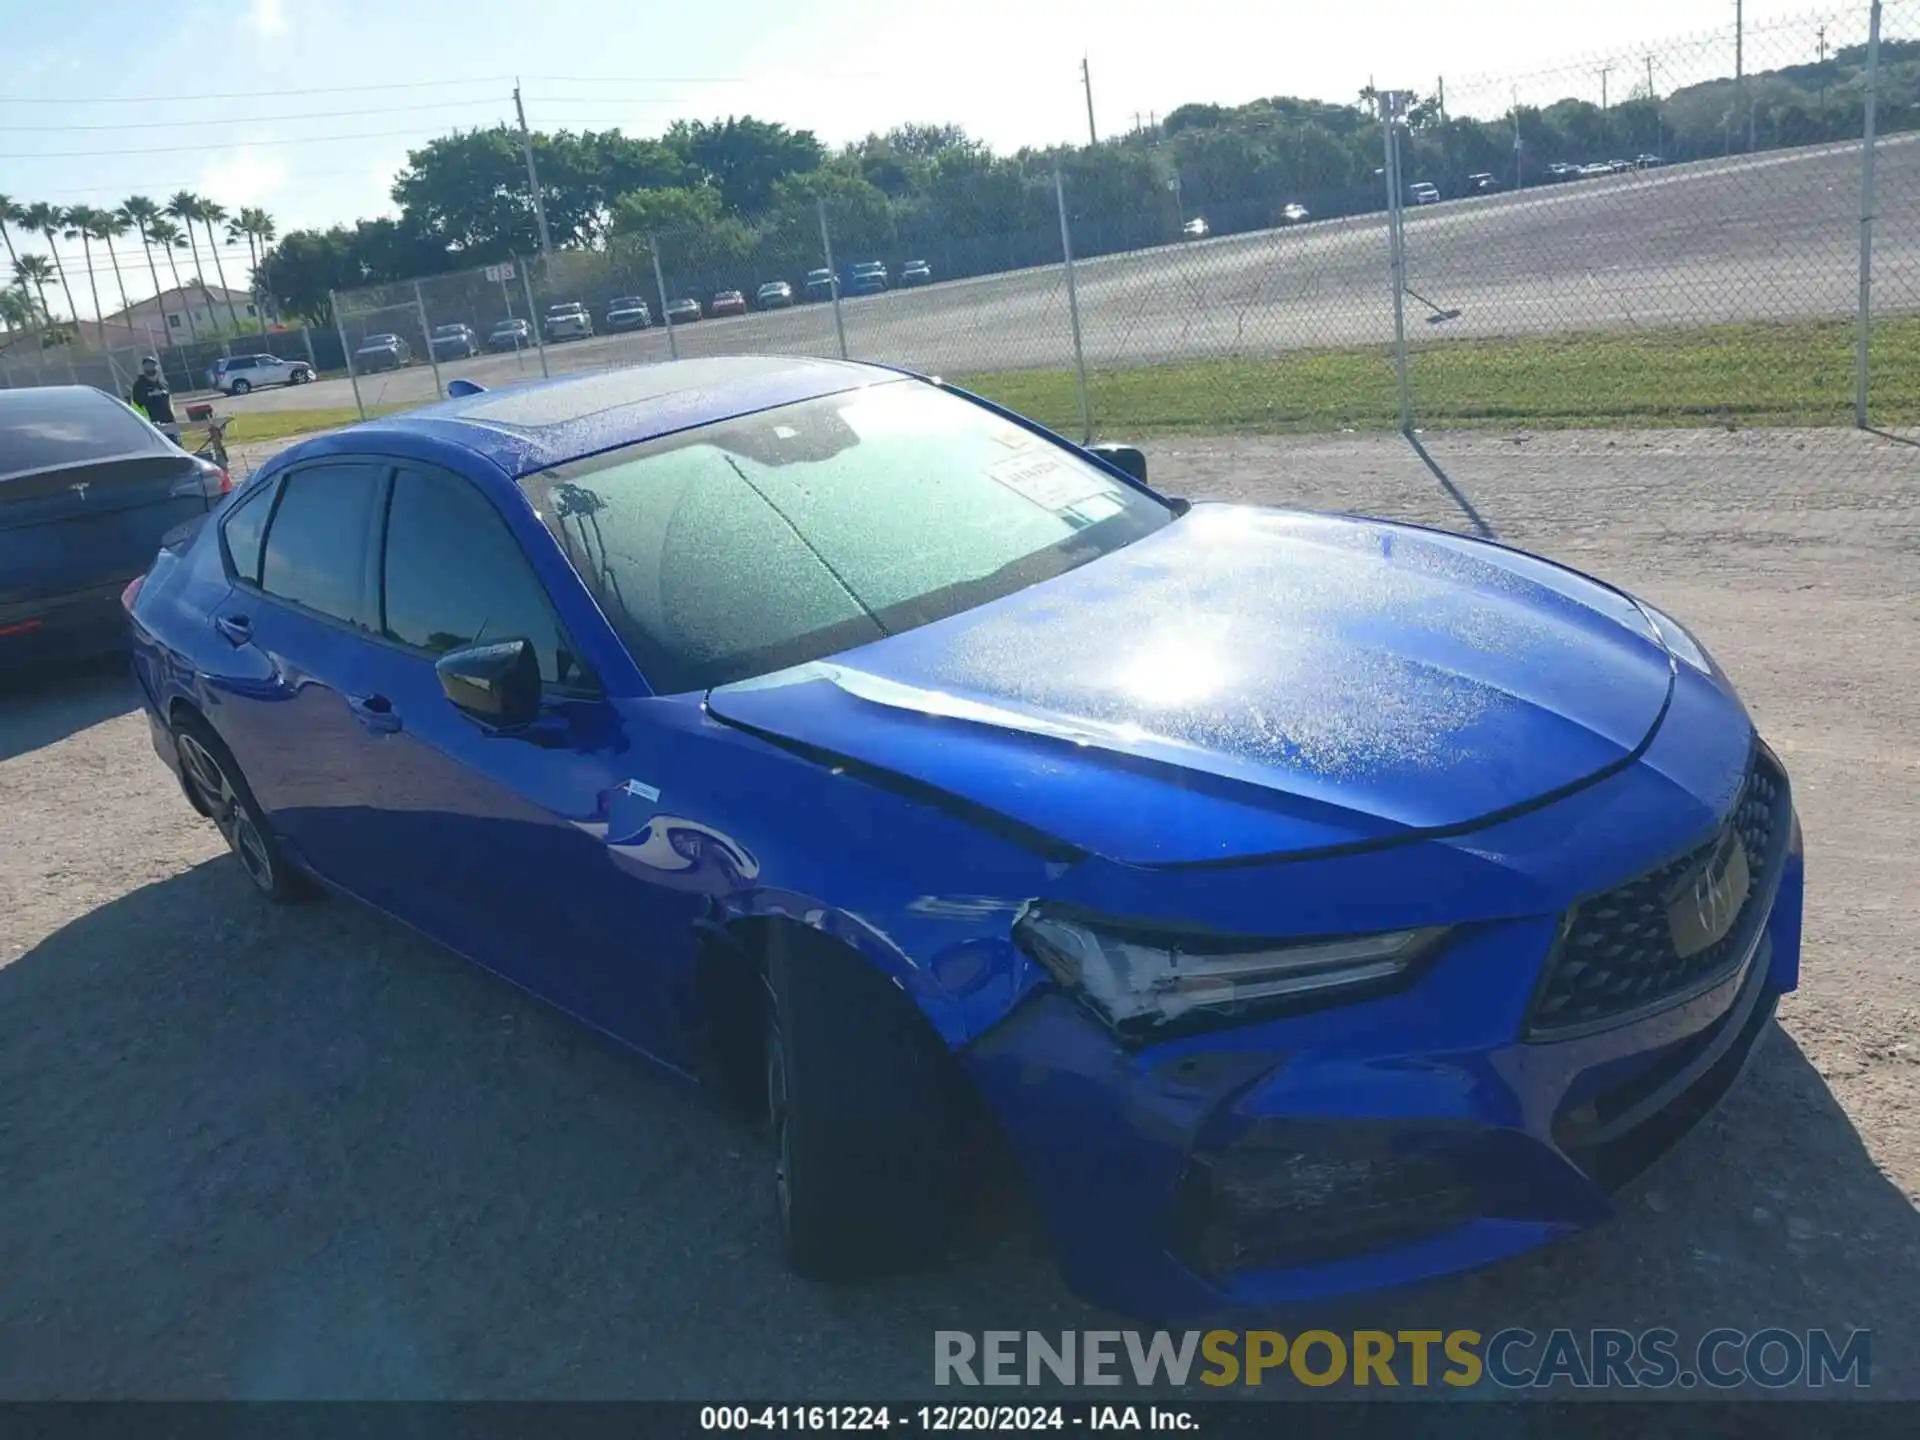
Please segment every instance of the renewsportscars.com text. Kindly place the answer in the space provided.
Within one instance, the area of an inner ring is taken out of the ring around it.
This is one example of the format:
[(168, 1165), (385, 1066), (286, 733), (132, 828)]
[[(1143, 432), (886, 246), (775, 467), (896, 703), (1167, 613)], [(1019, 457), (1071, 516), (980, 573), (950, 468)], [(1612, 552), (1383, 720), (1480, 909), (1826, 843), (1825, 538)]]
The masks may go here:
[(1555, 1329), (1542, 1334), (1517, 1327), (1486, 1334), (1474, 1330), (1238, 1331), (936, 1331), (934, 1351), (935, 1382), (940, 1385), (1041, 1386), (1253, 1386), (1266, 1384), (1471, 1387), (1487, 1383), (1505, 1389), (1644, 1389), (1689, 1388), (1870, 1386), (1872, 1332), (1863, 1330), (1714, 1329), (1685, 1346), (1675, 1330)]

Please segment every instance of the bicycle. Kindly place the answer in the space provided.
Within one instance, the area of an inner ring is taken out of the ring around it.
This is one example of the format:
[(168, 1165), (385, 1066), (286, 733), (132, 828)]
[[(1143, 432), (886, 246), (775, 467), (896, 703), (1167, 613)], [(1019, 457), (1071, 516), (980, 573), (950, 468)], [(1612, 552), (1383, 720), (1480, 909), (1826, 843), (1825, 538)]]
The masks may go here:
[(216, 416), (206, 421), (207, 439), (193, 452), (197, 457), (209, 460), (224, 470), (229, 467), (229, 458), (224, 436), (232, 417)]

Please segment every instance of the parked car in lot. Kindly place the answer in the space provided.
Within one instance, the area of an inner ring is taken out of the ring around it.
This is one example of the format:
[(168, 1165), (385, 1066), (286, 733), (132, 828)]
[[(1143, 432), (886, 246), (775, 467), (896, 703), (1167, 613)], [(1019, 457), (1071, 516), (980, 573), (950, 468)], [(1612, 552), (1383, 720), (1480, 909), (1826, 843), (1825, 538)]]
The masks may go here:
[(549, 306), (544, 318), (545, 339), (549, 342), (588, 338), (594, 333), (591, 318), (584, 304), (576, 301), (560, 303)]
[(352, 355), (352, 368), (355, 373), (375, 373), (387, 370), (396, 370), (412, 363), (413, 357), (409, 344), (396, 334), (383, 333), (370, 336)]
[(1546, 168), (1550, 177), (1557, 180), (1563, 180), (1577, 178), (1580, 174), (1582, 169), (1580, 165), (1564, 162), (1553, 162)]
[(742, 292), (737, 290), (728, 290), (715, 293), (709, 308), (709, 314), (715, 317), (745, 315), (748, 309), (746, 298)]
[(1665, 162), (1659, 155), (1650, 153), (1642, 153), (1635, 158), (1634, 164), (1636, 168), (1652, 168), (1660, 166)]
[(494, 351), (515, 350), (532, 346), (534, 342), (531, 325), (524, 318), (509, 318), (496, 323), (489, 333), (487, 340), (487, 349)]
[(1415, 182), (1408, 187), (1408, 201), (1415, 205), (1438, 204), (1442, 197), (1437, 187), (1429, 182)]
[(653, 322), (650, 308), (641, 296), (626, 296), (614, 299), (610, 304), (605, 317), (607, 329), (611, 332), (624, 331), (648, 328)]
[(702, 308), (697, 300), (690, 297), (682, 297), (668, 303), (665, 312), (667, 319), (673, 323), (689, 323), (702, 319)]
[(480, 352), (479, 338), (470, 327), (464, 324), (456, 323), (437, 326), (429, 339), (430, 349), (435, 359), (442, 360), (471, 358)]
[(1805, 860), (1788, 777), (1707, 649), (1671, 616), (1611, 585), (1490, 541), (1386, 520), (1166, 498), (1148, 487), (1139, 451), (1082, 448), (940, 385), (878, 368), (763, 356), (669, 362), (467, 397), (294, 444), (159, 555), (125, 603), (152, 746), (262, 898), (291, 900), (318, 876), (682, 1073), (762, 1101), (771, 1122), (767, 1190), (791, 1266), (827, 1278), (930, 1258), (968, 1209), (984, 1131), (1009, 1148), (1070, 1282), (1103, 1307), (1152, 1318), (1247, 1312), (1473, 1268), (1547, 1244), (1610, 1213), (1615, 1190), (1714, 1110), (1798, 980)]
[(878, 293), (887, 290), (889, 281), (889, 273), (885, 263), (877, 260), (857, 263), (852, 267), (848, 279), (848, 293), (855, 295)]
[(1489, 172), (1477, 172), (1466, 176), (1466, 188), (1469, 194), (1483, 194), (1497, 191), (1501, 188), (1496, 177)]
[(756, 292), (755, 299), (756, 306), (761, 309), (785, 308), (794, 304), (794, 290), (789, 282), (781, 280), (763, 283)]
[(218, 358), (214, 361), (206, 375), (209, 388), (231, 395), (245, 394), (256, 388), (272, 385), (297, 385), (307, 383), (314, 378), (313, 368), (308, 361), (288, 359), (265, 353)]
[(833, 298), (837, 283), (834, 274), (829, 270), (823, 268), (809, 271), (805, 281), (805, 291), (807, 299), (811, 301), (821, 301)]
[(127, 405), (94, 388), (75, 385), (0, 389), (0, 672), (23, 672), (124, 648), (126, 631), (122, 591), (147, 569), (164, 538), (182, 523), (205, 517), (230, 487), (223, 469), (183, 451)]
[(1310, 219), (1310, 213), (1307, 207), (1297, 202), (1289, 202), (1282, 206), (1279, 217), (1282, 224), (1287, 225), (1303, 223)]
[(1182, 236), (1187, 239), (1195, 239), (1204, 238), (1210, 233), (1208, 223), (1203, 217), (1195, 217), (1182, 224)]
[(1607, 162), (1595, 162), (1583, 165), (1579, 169), (1579, 175), (1584, 178), (1590, 178), (1608, 175), (1614, 173), (1611, 165)]
[(910, 259), (903, 266), (898, 280), (903, 287), (929, 284), (932, 278), (930, 265), (925, 259)]

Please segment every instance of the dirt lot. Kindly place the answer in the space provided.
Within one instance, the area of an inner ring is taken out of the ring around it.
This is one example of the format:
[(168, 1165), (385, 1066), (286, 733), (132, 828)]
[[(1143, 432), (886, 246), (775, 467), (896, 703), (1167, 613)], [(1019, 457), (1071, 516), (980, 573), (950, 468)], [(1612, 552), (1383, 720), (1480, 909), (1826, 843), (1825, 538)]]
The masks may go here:
[[(208, 824), (195, 820), (150, 750), (126, 681), (106, 667), (0, 695), (0, 1396), (903, 1396), (929, 1392), (935, 1328), (1062, 1328), (1100, 1322), (1064, 1293), (1020, 1217), (998, 1213), (939, 1271), (836, 1293), (788, 1278), (775, 1254), (762, 1137), (491, 978), (347, 903), (277, 911), (256, 903)], [(1708, 1124), (1629, 1192), (1617, 1221), (1547, 1254), (1413, 1293), (1277, 1318), (1281, 1327), (1673, 1326), (1687, 1339), (1715, 1326), (1872, 1327), (1874, 1391), (1919, 1396), (1920, 1176), (1919, 904), (1920, 652), (1920, 448), (1867, 435), (1777, 433), (1435, 437), (1436, 475), (1395, 438), (1170, 443), (1151, 447), (1156, 479), (1176, 493), (1294, 501), (1485, 529), (1619, 580), (1690, 620), (1735, 676), (1795, 778), (1810, 851), (1804, 982), (1747, 1079)]]

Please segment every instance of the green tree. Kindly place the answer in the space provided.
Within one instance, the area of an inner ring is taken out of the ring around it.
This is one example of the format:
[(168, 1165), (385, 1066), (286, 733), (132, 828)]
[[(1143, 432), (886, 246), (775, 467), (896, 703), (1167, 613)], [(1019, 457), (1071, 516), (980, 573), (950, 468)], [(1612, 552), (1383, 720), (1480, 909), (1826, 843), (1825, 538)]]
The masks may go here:
[(277, 227), (271, 215), (261, 207), (244, 207), (228, 223), (227, 238), (232, 243), (246, 242), (249, 255), (249, 291), (254, 296), (261, 334), (266, 334), (270, 298), (262, 279), (262, 258), (277, 233)]
[(101, 349), (108, 349), (104, 328), (104, 319), (90, 249), (92, 239), (96, 237), (102, 212), (90, 206), (75, 206), (65, 210), (62, 237), (70, 241), (77, 239), (82, 243), (89, 285), (95, 311), (96, 335)]
[(25, 223), (26, 210), (6, 195), (0, 193), (0, 241), (3, 241), (10, 263), (16, 264), (20, 258), (14, 244), (9, 225)]
[(228, 215), (224, 208), (210, 198), (204, 198), (199, 201), (197, 217), (204, 226), (216, 267), (216, 273), (228, 311), (234, 334), (240, 333), (241, 325), (232, 297), (232, 292), (225, 278), (220, 246), (215, 238), (214, 226), (227, 221)]
[(21, 256), (13, 262), (14, 287), (24, 289), (31, 284), (38, 297), (38, 307), (43, 320), (51, 322), (52, 312), (47, 303), (45, 288), (48, 282), (56, 278), (56, 271), (52, 262), (45, 256), (30, 253)]
[(56, 240), (65, 222), (64, 211), (45, 202), (37, 202), (27, 207), (22, 218), (22, 224), (44, 236), (47, 243), (54, 267), (67, 302), (68, 312), (77, 321), (78, 315), (70, 285), (56, 245)]
[(744, 116), (714, 122), (678, 121), (669, 128), (664, 142), (719, 191), (724, 208), (745, 218), (759, 215), (773, 203), (775, 185), (785, 177), (817, 169), (825, 159), (825, 150), (814, 133)]
[(167, 322), (164, 298), (165, 289), (160, 279), (153, 253), (153, 242), (149, 226), (162, 215), (158, 204), (147, 196), (135, 195), (124, 200), (116, 212), (138, 236), (141, 241), (153, 283), (156, 301), (161, 313), (163, 328)]
[(148, 223), (145, 233), (152, 244), (167, 255), (176, 293), (180, 294), (186, 301), (186, 316), (190, 338), (198, 342), (199, 332), (191, 296), (182, 282), (177, 263), (177, 252), (191, 245), (191, 234), (167, 214), (161, 214)]
[(132, 307), (126, 291), (114, 241), (130, 232), (131, 224), (115, 210), (95, 209), (94, 214), (94, 236), (106, 244), (118, 291), (122, 304), (122, 317), (129, 319)]

